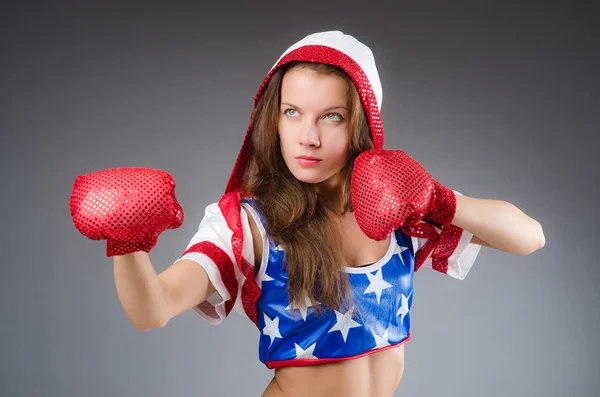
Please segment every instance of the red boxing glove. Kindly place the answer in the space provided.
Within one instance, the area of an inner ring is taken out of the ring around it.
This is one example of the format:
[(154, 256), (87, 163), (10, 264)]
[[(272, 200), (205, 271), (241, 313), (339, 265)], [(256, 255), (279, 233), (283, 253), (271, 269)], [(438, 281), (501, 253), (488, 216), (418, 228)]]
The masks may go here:
[(86, 175), (79, 176), (75, 179), (70, 201), (70, 212), (75, 226), (81, 234), (93, 240), (107, 240), (106, 256), (124, 255), (128, 253), (139, 251), (149, 252), (157, 243), (159, 234), (168, 229), (176, 229), (182, 225), (184, 217), (183, 211), (175, 196), (175, 181), (169, 173), (154, 169), (134, 168), (117, 168), (94, 172)]
[(384, 240), (396, 229), (401, 227), (409, 234), (418, 237), (433, 237), (439, 235), (431, 225), (423, 225), (422, 220), (439, 227), (450, 224), (454, 217), (456, 209), (456, 196), (452, 190), (435, 181), (427, 171), (416, 161), (400, 150), (367, 150), (359, 155), (354, 162), (351, 184), (351, 194), (354, 213), (360, 227), (367, 236), (378, 241)]

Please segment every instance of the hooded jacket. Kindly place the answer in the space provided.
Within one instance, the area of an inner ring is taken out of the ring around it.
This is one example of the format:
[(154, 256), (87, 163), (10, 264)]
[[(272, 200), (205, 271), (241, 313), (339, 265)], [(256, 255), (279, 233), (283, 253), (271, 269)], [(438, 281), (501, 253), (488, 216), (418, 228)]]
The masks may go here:
[[(213, 324), (219, 324), (234, 308), (253, 322), (261, 332), (260, 360), (270, 368), (291, 365), (305, 365), (354, 358), (385, 348), (396, 346), (409, 339), (409, 311), (412, 300), (412, 280), (415, 269), (414, 256), (427, 240), (408, 236), (399, 230), (392, 234), (392, 242), (385, 257), (374, 267), (360, 273), (361, 279), (352, 284), (353, 290), (361, 289), (369, 298), (362, 310), (362, 320), (351, 314), (328, 310), (329, 318), (320, 323), (307, 323), (306, 313), (294, 317), (285, 303), (287, 292), (286, 274), (281, 265), (285, 258), (278, 254), (277, 245), (266, 235), (264, 227), (260, 228), (263, 241), (263, 264), (255, 276), (252, 236), (246, 214), (242, 206), (250, 210), (259, 226), (264, 221), (253, 208), (249, 193), (242, 190), (242, 177), (252, 158), (252, 117), (224, 193), (219, 201), (208, 206), (198, 230), (188, 245), (181, 259), (191, 259), (205, 268), (217, 291), (194, 310)], [(372, 52), (368, 47), (351, 36), (338, 31), (329, 31), (309, 35), (288, 48), (274, 64), (260, 86), (254, 100), (255, 107), (273, 72), (291, 61), (317, 62), (338, 66), (346, 72), (356, 87), (368, 120), (375, 149), (384, 149), (384, 132), (380, 114), (382, 101), (382, 88)], [(465, 278), (481, 247), (470, 243), (472, 235), (465, 230), (445, 269), (436, 269), (458, 279)], [(271, 281), (280, 275), (279, 291), (264, 288), (265, 280)], [(391, 279), (386, 281), (381, 267), (394, 259), (394, 272), (387, 274)], [(391, 293), (384, 310), (374, 309), (371, 305), (383, 303), (385, 290)], [(432, 266), (426, 259), (415, 268)], [(392, 279), (403, 286), (391, 287)], [(327, 342), (320, 346), (317, 342), (326, 338)], [(364, 314), (374, 311), (375, 317)]]

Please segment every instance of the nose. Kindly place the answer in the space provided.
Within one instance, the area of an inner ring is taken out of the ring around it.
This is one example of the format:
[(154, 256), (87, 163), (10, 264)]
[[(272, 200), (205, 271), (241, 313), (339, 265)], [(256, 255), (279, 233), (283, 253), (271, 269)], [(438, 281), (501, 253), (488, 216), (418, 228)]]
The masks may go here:
[(308, 125), (304, 130), (301, 135), (300, 140), (300, 145), (307, 146), (316, 147), (320, 146), (320, 142), (318, 128), (314, 125)]

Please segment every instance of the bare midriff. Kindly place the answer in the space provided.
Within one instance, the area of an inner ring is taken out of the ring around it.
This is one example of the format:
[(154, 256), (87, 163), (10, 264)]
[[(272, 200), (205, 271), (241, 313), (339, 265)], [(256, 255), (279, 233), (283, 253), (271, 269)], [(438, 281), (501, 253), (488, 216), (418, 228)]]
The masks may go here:
[(276, 368), (274, 377), (261, 397), (391, 397), (401, 381), (404, 369), (404, 345), (374, 353), (355, 359), (309, 366)]

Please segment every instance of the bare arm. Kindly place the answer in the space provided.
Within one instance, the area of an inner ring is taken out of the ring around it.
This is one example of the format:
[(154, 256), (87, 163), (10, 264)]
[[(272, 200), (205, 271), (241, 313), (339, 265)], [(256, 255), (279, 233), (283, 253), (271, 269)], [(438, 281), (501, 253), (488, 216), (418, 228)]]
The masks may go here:
[(182, 260), (175, 263), (161, 273), (157, 275), (147, 253), (141, 251), (121, 256), (114, 256), (114, 275), (118, 298), (129, 320), (137, 330), (143, 331), (154, 328), (164, 327), (170, 319), (190, 309), (207, 299), (215, 290), (205, 270), (195, 262), (188, 260)]
[[(114, 274), (118, 297), (127, 317), (137, 330), (143, 331), (154, 328), (164, 327), (170, 319), (194, 307), (203, 302), (215, 292), (215, 288), (204, 268), (194, 261), (185, 259), (176, 262), (162, 272), (157, 275), (147, 253), (142, 251), (120, 256), (114, 256)], [(252, 234), (255, 262), (255, 266), (260, 266), (262, 255), (262, 240), (258, 229), (251, 215), (244, 209), (247, 214)]]
[(471, 232), (474, 236), (470, 242), (497, 249), (505, 252), (524, 255), (529, 254), (544, 246), (545, 242), (544, 234), (540, 223), (527, 215), (513, 204), (502, 200), (482, 199), (457, 195), (457, 209), (453, 224)]

